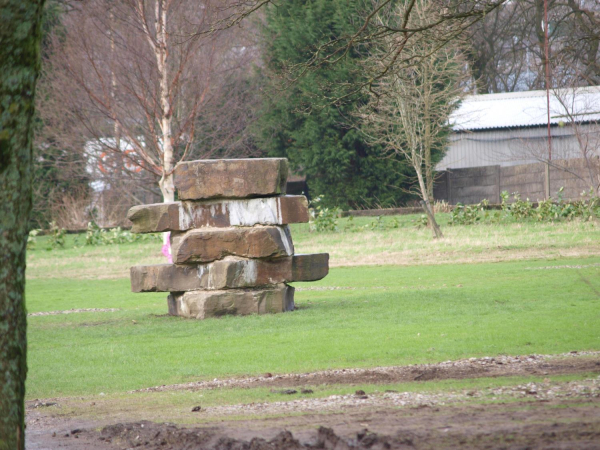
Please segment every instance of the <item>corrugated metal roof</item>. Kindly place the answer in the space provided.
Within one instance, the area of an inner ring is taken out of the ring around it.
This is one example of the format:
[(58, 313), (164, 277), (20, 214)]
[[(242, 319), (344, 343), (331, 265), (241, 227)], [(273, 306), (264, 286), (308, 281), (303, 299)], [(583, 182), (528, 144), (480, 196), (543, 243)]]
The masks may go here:
[[(493, 94), (477, 95), (469, 96), (463, 100), (460, 107), (451, 117), (450, 121), (455, 131), (478, 130), (517, 127), (542, 126), (547, 124), (547, 107), (546, 90)], [(570, 121), (566, 114), (570, 113), (579, 122), (600, 121), (600, 86), (572, 89), (558, 89), (550, 92), (550, 111), (552, 124), (569, 123)]]

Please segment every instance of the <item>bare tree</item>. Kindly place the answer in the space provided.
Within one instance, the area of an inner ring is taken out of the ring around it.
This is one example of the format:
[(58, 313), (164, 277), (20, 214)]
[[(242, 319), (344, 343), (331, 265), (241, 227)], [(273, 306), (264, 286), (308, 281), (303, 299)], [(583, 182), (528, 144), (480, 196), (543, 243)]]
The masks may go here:
[[(595, 196), (600, 196), (600, 122), (598, 118), (600, 110), (600, 88), (557, 89), (553, 90), (554, 96), (557, 100), (559, 105), (555, 118), (563, 119), (558, 124), (571, 128), (577, 144), (578, 155), (583, 161), (587, 176), (579, 175), (578, 178), (587, 183)], [(581, 120), (586, 115), (593, 120)]]
[(411, 42), (420, 40), (422, 35), (435, 36), (436, 50), (461, 38), (467, 31), (488, 14), (508, 1), (506, 0), (431, 0), (433, 14), (419, 18), (416, 6), (419, 0), (408, 0), (402, 3), (402, 16), (397, 16), (398, 2), (391, 0), (365, 0), (365, 18), (357, 23), (356, 32), (352, 34), (333, 38), (327, 42), (314, 48), (311, 56), (306, 62), (288, 67), (292, 81), (315, 68), (335, 64), (347, 56), (350, 51), (364, 52), (371, 47), (393, 40), (394, 45), (387, 45), (387, 51), (379, 55), (380, 63), (367, 81), (358, 84), (350, 83), (343, 87), (347, 92), (343, 95), (338, 95), (331, 101), (340, 101), (361, 91), (366, 87), (372, 91), (377, 89), (379, 80), (395, 70), (411, 66), (419, 59), (428, 57), (430, 55), (404, 51), (410, 46), (416, 48)]
[[(435, 5), (436, 15), (426, 18), (417, 26), (411, 26), (411, 17), (414, 13), (417, 0), (406, 0), (402, 18), (389, 23), (385, 17), (391, 17), (389, 13), (397, 8), (398, 2), (394, 0), (363, 0), (365, 13), (363, 19), (357, 21), (354, 33), (333, 37), (326, 42), (307, 49), (311, 55), (305, 62), (291, 65), (287, 68), (290, 82), (295, 81), (299, 77), (316, 68), (334, 64), (343, 59), (352, 51), (363, 51), (370, 46), (394, 37), (396, 41), (396, 45), (388, 49), (389, 54), (381, 60), (386, 64), (380, 64), (378, 72), (374, 72), (370, 80), (357, 84), (349, 83), (345, 86), (347, 94), (330, 99), (337, 101), (360, 92), (366, 85), (372, 90), (379, 79), (385, 76), (390, 70), (407, 65), (423, 55), (404, 56), (404, 50), (409, 42), (426, 32), (435, 33), (439, 47), (452, 42), (484, 18), (501, 6), (511, 1), (507, 0), (431, 0)], [(198, 35), (209, 34), (238, 25), (248, 17), (263, 8), (271, 6), (276, 7), (276, 3), (271, 0), (232, 0), (219, 7), (220, 17), (203, 30), (197, 30)]]
[[(545, 88), (544, 66), (545, 62), (544, 35), (544, 0), (521, 0), (506, 3), (497, 8), (474, 26), (471, 35), (471, 46), (470, 57), (474, 74), (483, 92), (504, 92), (528, 90)], [(600, 2), (585, 0), (548, 0), (549, 41), (551, 50), (549, 61), (552, 69), (553, 86), (583, 86), (600, 84)]]
[[(460, 98), (466, 94), (464, 82), (467, 78), (459, 47), (456, 43), (441, 46), (436, 31), (431, 30), (422, 32), (404, 48), (402, 57), (413, 63), (386, 73), (370, 93), (370, 101), (359, 114), (366, 125), (366, 133), (371, 143), (382, 145), (386, 152), (402, 155), (411, 165), (415, 172), (418, 181), (416, 190), (421, 199), (435, 238), (442, 237), (442, 233), (435, 219), (431, 203), (433, 199), (433, 177), (432, 150), (446, 147), (449, 129), (448, 118), (458, 105)], [(372, 73), (380, 73), (382, 69), (389, 66), (387, 58), (393, 58), (398, 39), (392, 36), (384, 40), (372, 53), (366, 62)], [(421, 28), (423, 24), (441, 14), (435, 2), (428, 0), (418, 0), (411, 5), (413, 9), (410, 20), (405, 26), (413, 28)], [(399, 6), (384, 18), (375, 17), (382, 22), (404, 21), (406, 6)]]
[(474, 26), (470, 32), (469, 58), (473, 75), (483, 93), (508, 92), (530, 88), (537, 82), (537, 66), (535, 79), (531, 79), (531, 73), (532, 65), (527, 43), (523, 42), (531, 34), (525, 32), (526, 27), (520, 6), (515, 2), (509, 2), (494, 10)]
[[(119, 170), (119, 177), (132, 176), (141, 171), (151, 172), (158, 180), (164, 202), (174, 201), (173, 171), (176, 163), (187, 158), (195, 151), (195, 157), (207, 157), (225, 147), (198, 149), (196, 131), (199, 123), (215, 125), (204, 116), (213, 115), (226, 97), (225, 89), (235, 90), (235, 74), (242, 73), (254, 56), (251, 40), (245, 38), (239, 28), (198, 35), (198, 30), (208, 29), (219, 17), (219, 11), (211, 1), (173, 0), (89, 0), (71, 10), (64, 18), (66, 36), (56, 36), (45, 85), (49, 94), (41, 106), (49, 127), (71, 130), (67, 134), (72, 140), (71, 145), (82, 147), (82, 140), (92, 141), (90, 157), (102, 158), (101, 164), (121, 168), (128, 166), (129, 170)], [(60, 117), (51, 117), (59, 108), (66, 112)]]
[(553, 124), (552, 139), (552, 145), (548, 147), (548, 140), (545, 133), (538, 133), (534, 130), (531, 136), (517, 140), (508, 149), (507, 154), (498, 156), (507, 161), (537, 161), (543, 163), (548, 167), (567, 173), (573, 178), (579, 180), (578, 186), (584, 186), (596, 196), (600, 196), (600, 87), (565, 87), (551, 90), (551, 106), (550, 113)]

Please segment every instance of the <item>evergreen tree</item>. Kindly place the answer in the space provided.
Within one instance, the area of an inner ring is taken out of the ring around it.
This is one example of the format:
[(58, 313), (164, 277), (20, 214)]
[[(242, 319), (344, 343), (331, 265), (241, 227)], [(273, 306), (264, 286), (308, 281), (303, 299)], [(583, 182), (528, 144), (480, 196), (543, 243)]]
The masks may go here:
[[(404, 190), (406, 164), (399, 158), (382, 158), (381, 149), (367, 145), (363, 136), (353, 123), (352, 112), (365, 99), (359, 95), (352, 96), (343, 102), (332, 102), (331, 98), (340, 98), (344, 93), (344, 86), (356, 86), (364, 76), (359, 63), (364, 56), (356, 49), (352, 49), (341, 61), (310, 71), (282, 91), (273, 86), (273, 81), (267, 81), (267, 86), (262, 115), (258, 123), (258, 141), (270, 156), (283, 156), (289, 158), (293, 170), (306, 175), (311, 195), (323, 195), (325, 205), (347, 208), (378, 205), (389, 206), (405, 201), (408, 197)], [(282, 79), (289, 65), (302, 64), (310, 58), (318, 46), (334, 38), (353, 33), (360, 22), (360, 0), (290, 0), (268, 8), (263, 32), (266, 62), (263, 75), (268, 80)]]

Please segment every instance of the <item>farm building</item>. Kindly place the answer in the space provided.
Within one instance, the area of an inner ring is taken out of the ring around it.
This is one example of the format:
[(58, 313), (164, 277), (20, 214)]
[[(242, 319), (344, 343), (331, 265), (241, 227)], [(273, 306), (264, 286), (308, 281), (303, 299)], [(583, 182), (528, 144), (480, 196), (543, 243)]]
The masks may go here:
[(578, 198), (581, 192), (600, 183), (598, 161), (600, 154), (600, 87), (555, 90), (550, 93), (550, 114), (552, 145), (552, 153), (549, 159), (547, 120), (547, 102), (546, 91), (537, 91), (468, 96), (451, 118), (453, 132), (447, 153), (436, 167), (439, 175), (436, 188), (436, 199), (445, 200), (451, 203), (477, 203), (485, 198), (493, 202), (499, 202), (501, 191), (518, 192), (523, 196), (535, 200), (546, 199), (548, 188), (552, 196), (561, 187), (565, 187), (565, 198)]

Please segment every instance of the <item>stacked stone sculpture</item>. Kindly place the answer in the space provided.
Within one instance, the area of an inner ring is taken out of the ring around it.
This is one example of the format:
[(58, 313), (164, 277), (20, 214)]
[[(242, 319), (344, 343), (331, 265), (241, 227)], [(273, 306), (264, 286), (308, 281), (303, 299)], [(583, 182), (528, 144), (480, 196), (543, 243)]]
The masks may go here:
[(294, 310), (294, 288), (286, 283), (297, 281), (315, 281), (327, 276), (329, 254), (295, 255), (288, 224), (308, 222), (309, 218), (307, 199), (303, 196), (285, 196), (288, 167), (287, 160), (282, 158), (266, 158), (262, 159), (204, 160), (181, 163), (175, 168), (174, 179), (179, 202), (136, 206), (129, 210), (128, 219), (133, 223), (132, 233), (170, 232), (173, 263), (148, 266), (135, 266), (131, 268), (131, 284), (133, 292), (170, 292), (168, 299), (168, 314), (200, 319), (231, 314), (240, 315), (284, 312)]

